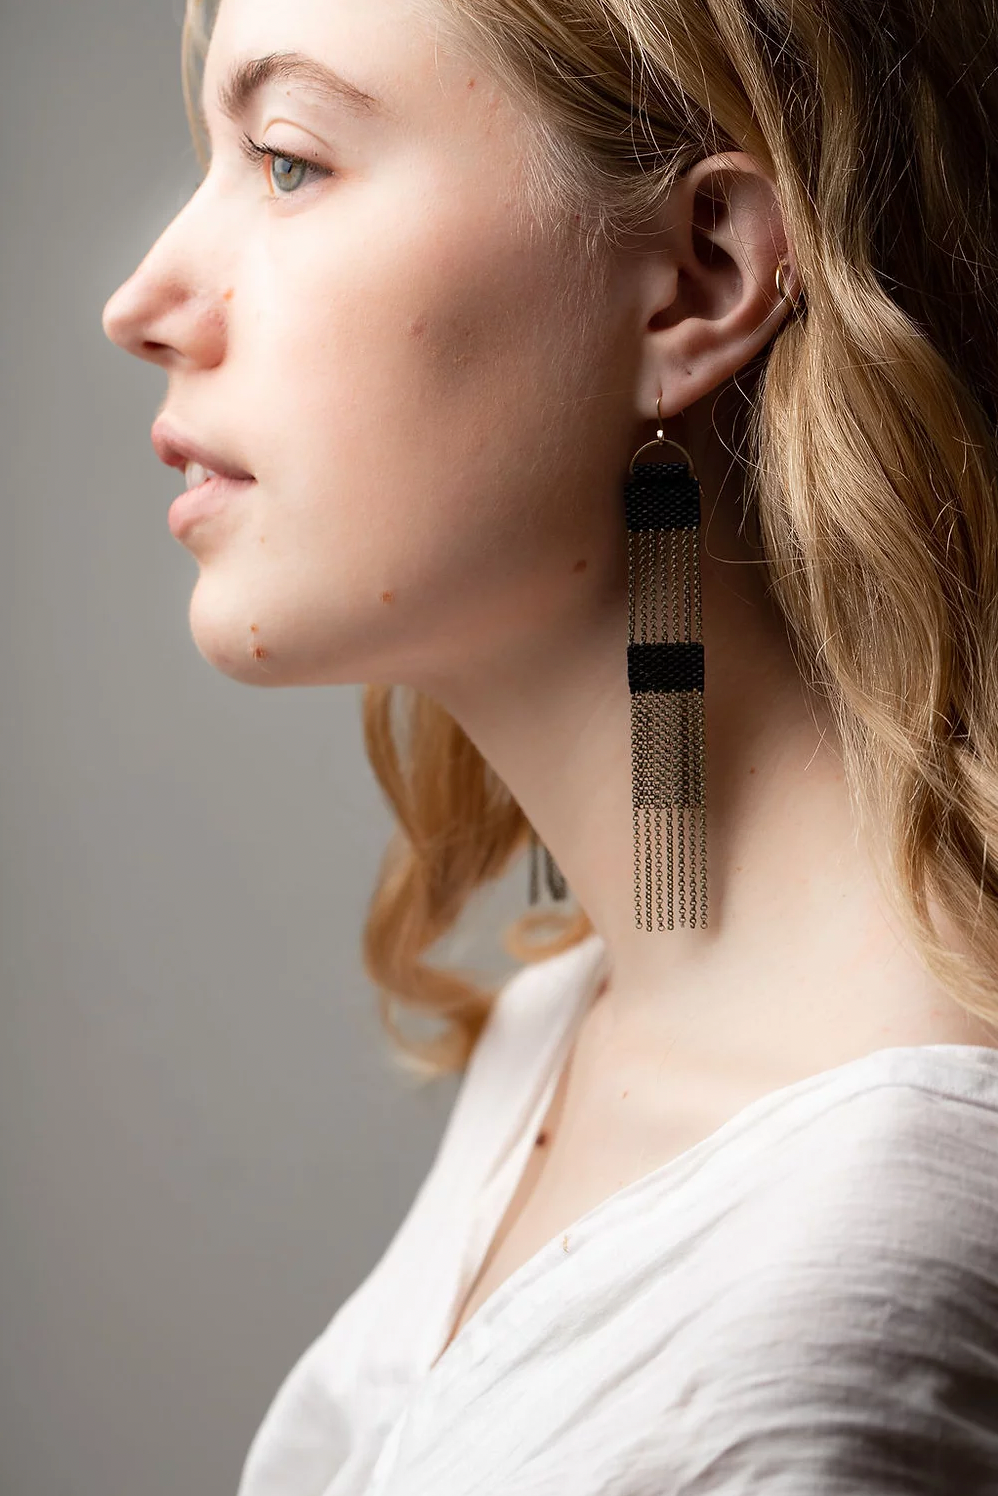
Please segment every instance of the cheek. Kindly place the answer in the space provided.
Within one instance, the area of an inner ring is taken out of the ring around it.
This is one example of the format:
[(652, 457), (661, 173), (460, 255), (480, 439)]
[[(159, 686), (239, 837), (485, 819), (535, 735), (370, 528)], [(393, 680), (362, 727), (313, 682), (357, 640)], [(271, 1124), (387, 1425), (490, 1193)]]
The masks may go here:
[(240, 362), (254, 396), (245, 427), (259, 482), (257, 509), (203, 580), (191, 624), (200, 647), (228, 673), (267, 684), (401, 679), (429, 666), (441, 669), (545, 628), (550, 615), (582, 594), (579, 559), (609, 551), (613, 541), (597, 452), (603, 444), (592, 394), (627, 383), (608, 355), (606, 335), (593, 331), (581, 347), (568, 314), (559, 313), (566, 270), (509, 242), (475, 247), (436, 238), (413, 244), (402, 272), (397, 247), (313, 267), (311, 312), (302, 295), (288, 302), (286, 316), (259, 297)]
[(276, 225), (254, 250), (235, 367), (243, 369), (252, 400), (245, 414), (247, 461), (260, 480), (259, 506), (239, 545), (241, 594), (255, 596), (267, 626), (268, 667), (286, 677), (295, 656), (305, 678), (322, 678), (322, 657), (352, 662), (345, 669), (397, 668), (417, 657), (441, 661), (537, 624), (538, 613), (580, 587), (572, 567), (600, 542), (595, 391), (621, 388), (620, 370), (610, 369), (607, 330), (592, 326), (583, 345), (570, 308), (583, 271), (540, 231), (519, 233), (513, 205), (468, 179), (407, 196), (398, 182), (377, 202), (372, 194)]
[(334, 182), (326, 199), (287, 219), (271, 223), (253, 251), (247, 306), (254, 307), (266, 365), (299, 392), (315, 383), (345, 397), (354, 390), (389, 399), (376, 413), (382, 423), (396, 419), (419, 389), (429, 401), (462, 399), (485, 380), (494, 384), (511, 360), (530, 358), (539, 343), (551, 344), (544, 323), (551, 318), (569, 267), (551, 244), (521, 224), (511, 188), (490, 184), (487, 190), (463, 169), (448, 177), (440, 166), (416, 168), (406, 159), (369, 181), (345, 182), (339, 196)]
[[(294, 482), (298, 503), (315, 518), (331, 488), (350, 500), (350, 513), (359, 525), (391, 518), (404, 508), (411, 544), (423, 519), (430, 526), (447, 491), (460, 486), (469, 500), (521, 462), (533, 461), (560, 404), (577, 393), (564, 384), (571, 363), (582, 380), (570, 327), (558, 314), (568, 270), (548, 246), (512, 235), (494, 199), (477, 215), (468, 207), (449, 221), (417, 201), (382, 224), (381, 233), (351, 231), (349, 219), (336, 237), (331, 214), (316, 214), (316, 225), (282, 225), (284, 261), (260, 273), (281, 295), (254, 286), (246, 303), (255, 307), (251, 364), (260, 371), (259, 391), (267, 410), (274, 467), (278, 489)], [(337, 524), (349, 518), (340, 508)]]

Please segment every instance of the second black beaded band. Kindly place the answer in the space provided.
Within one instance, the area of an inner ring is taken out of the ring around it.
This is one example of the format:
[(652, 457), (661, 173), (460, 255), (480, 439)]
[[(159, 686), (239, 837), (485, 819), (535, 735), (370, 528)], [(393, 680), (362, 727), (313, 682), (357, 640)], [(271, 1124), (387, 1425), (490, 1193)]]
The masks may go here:
[(628, 684), (631, 694), (642, 692), (663, 692), (704, 691), (704, 645), (698, 641), (677, 641), (662, 643), (630, 643), (627, 647)]

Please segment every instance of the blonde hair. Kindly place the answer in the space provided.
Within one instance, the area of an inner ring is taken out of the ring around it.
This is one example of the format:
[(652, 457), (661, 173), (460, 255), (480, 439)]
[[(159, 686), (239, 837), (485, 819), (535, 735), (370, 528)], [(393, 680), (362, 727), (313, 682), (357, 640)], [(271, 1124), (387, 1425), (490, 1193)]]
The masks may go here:
[[(775, 182), (807, 305), (737, 379), (752, 390), (740, 436), (746, 503), (753, 513), (775, 599), (786, 617), (800, 669), (830, 699), (854, 802), (886, 831), (893, 900), (927, 966), (967, 1011), (998, 1027), (998, 527), (996, 221), (989, 194), (990, 166), (998, 154), (998, 48), (989, 8), (972, 0), (881, 0), (670, 0), (440, 0), (432, 7), (474, 56), (505, 81), (536, 117), (539, 148), (526, 164), (525, 190), (536, 202), (579, 214), (583, 237), (593, 255), (654, 213), (679, 175), (705, 154), (747, 150)], [(367, 754), (399, 821), (372, 896), (363, 938), (364, 963), (378, 990), (383, 1022), (403, 1053), (434, 1075), (462, 1069), (474, 1047), (495, 996), (466, 975), (429, 966), (424, 955), (456, 922), (475, 890), (504, 873), (531, 832), (524, 814), (455, 721), (428, 697), (404, 687), (366, 687), (363, 712)], [(552, 955), (591, 934), (591, 922), (580, 909), (558, 917), (555, 939), (530, 944), (530, 915), (506, 931), (507, 950), (522, 961)], [(194, 139), (193, 69), (207, 42), (203, 0), (189, 0), (184, 29), (184, 88)], [(442, 1033), (416, 1042), (394, 1022), (399, 1005), (443, 1020)]]

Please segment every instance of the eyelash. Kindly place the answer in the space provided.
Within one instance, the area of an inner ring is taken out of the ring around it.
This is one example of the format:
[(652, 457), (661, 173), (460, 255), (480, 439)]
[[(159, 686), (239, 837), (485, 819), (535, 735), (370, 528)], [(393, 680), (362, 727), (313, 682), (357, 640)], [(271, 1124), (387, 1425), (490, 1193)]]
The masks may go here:
[[(265, 143), (259, 144), (245, 133), (241, 136), (240, 147), (243, 154), (253, 165), (265, 160), (283, 159), (295, 166), (303, 166), (308, 173), (320, 178), (327, 178), (333, 175), (332, 171), (305, 158), (286, 151), (269, 148)], [(292, 197), (298, 195), (297, 191), (289, 193), (276, 193), (278, 197)]]

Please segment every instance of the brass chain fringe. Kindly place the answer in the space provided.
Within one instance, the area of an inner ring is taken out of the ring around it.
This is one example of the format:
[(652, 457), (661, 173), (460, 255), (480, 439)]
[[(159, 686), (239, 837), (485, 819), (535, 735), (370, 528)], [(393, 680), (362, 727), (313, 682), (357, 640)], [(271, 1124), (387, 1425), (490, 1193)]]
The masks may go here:
[[(631, 700), (632, 814), (636, 928), (647, 930), (706, 927), (708, 913), (705, 786), (706, 774), (701, 587), (699, 560), (700, 492), (692, 463), (637, 463), (642, 451), (669, 443), (660, 424), (657, 438), (636, 453), (624, 491), (628, 536), (628, 678)], [(553, 899), (565, 898), (568, 886), (547, 848), (543, 847), (545, 880)], [(531, 827), (530, 904), (539, 901), (541, 844)]]

